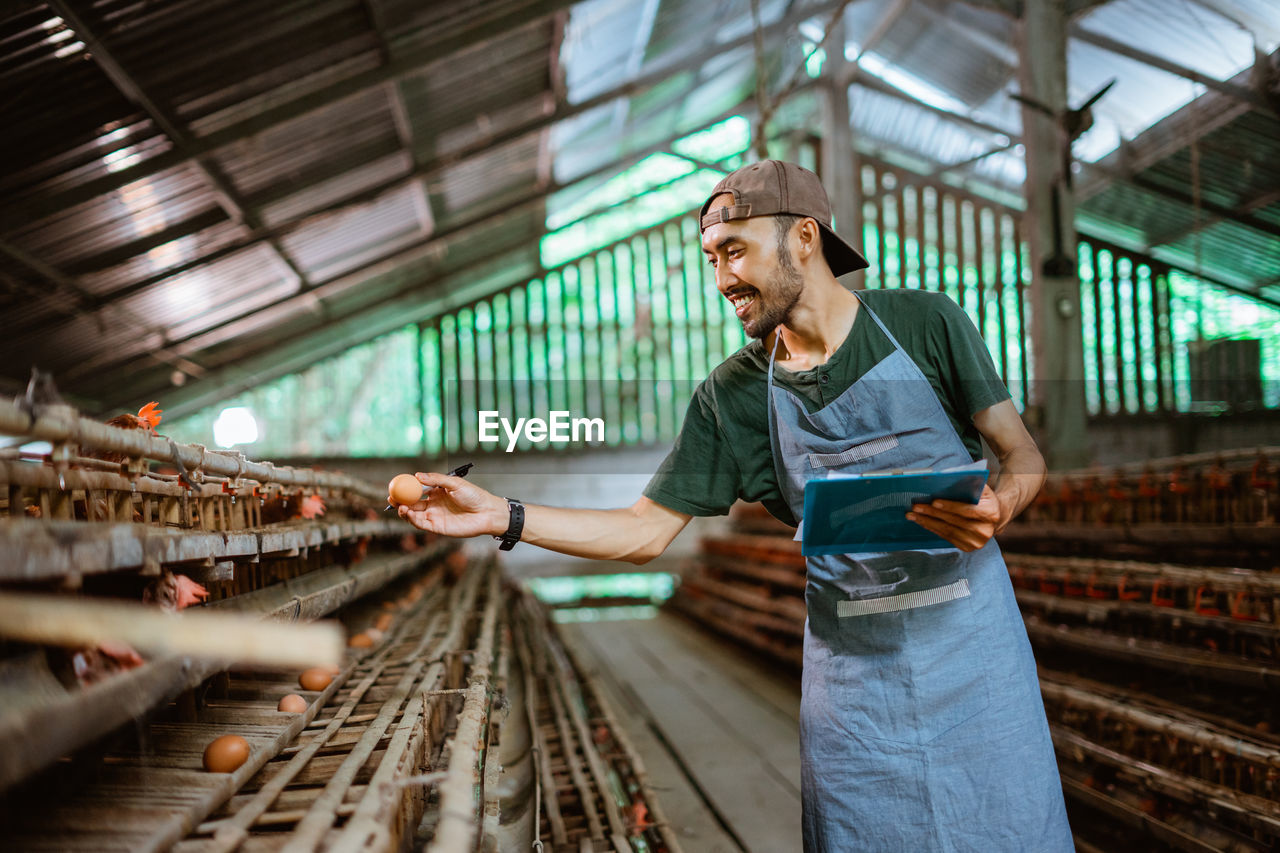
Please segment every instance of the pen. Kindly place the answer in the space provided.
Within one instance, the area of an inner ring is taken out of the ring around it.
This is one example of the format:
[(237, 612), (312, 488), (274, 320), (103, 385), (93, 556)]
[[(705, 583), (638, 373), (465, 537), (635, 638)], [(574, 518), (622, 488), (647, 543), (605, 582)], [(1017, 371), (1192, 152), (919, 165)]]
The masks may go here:
[[(474, 467), (474, 463), (468, 462), (448, 472), (447, 476), (465, 477), (471, 468)], [(393, 509), (392, 505), (389, 502), (384, 511)], [(402, 475), (407, 477), (410, 475)]]

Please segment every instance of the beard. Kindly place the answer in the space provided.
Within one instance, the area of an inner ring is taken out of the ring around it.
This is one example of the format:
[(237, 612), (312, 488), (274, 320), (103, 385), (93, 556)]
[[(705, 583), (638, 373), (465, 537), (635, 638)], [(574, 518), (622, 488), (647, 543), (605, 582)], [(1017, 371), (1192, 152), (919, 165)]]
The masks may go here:
[(751, 338), (764, 339), (778, 326), (787, 322), (803, 290), (803, 277), (790, 261), (789, 252), (779, 252), (779, 264), (766, 280), (766, 288), (763, 292), (758, 289), (754, 302), (749, 306), (747, 315), (741, 319), (744, 331)]

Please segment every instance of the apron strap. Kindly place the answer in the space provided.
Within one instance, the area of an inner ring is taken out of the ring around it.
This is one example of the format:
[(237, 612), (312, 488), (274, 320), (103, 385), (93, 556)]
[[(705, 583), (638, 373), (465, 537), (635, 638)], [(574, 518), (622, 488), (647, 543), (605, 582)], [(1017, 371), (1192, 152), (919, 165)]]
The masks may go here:
[(768, 423), (771, 455), (774, 461), (775, 474), (779, 479), (779, 489), (782, 490), (783, 484), (782, 479), (784, 474), (778, 470), (779, 448), (774, 421), (773, 410), (774, 365), (777, 347), (780, 340), (780, 334), (775, 327), (774, 335), (775, 339), (773, 347), (770, 352), (767, 373), (767, 390), (766, 394), (767, 412), (766, 419)]
[(897, 349), (906, 352), (905, 348), (902, 347), (894, 336), (887, 327), (865, 301), (858, 296), (856, 291), (851, 291), (857, 299), (862, 309), (866, 310), (868, 314), (893, 345)]

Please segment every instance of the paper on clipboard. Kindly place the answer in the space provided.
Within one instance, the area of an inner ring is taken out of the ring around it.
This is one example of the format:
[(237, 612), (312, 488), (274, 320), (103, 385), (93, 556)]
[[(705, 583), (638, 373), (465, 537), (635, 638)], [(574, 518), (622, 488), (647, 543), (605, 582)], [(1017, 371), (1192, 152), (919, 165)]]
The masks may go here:
[(802, 554), (809, 555), (927, 549), (953, 547), (950, 543), (904, 517), (911, 505), (941, 498), (976, 503), (989, 474), (986, 459), (977, 462), (941, 469), (886, 470), (854, 474), (834, 473), (825, 478), (812, 480), (806, 484), (804, 510), (795, 539), (802, 542)]

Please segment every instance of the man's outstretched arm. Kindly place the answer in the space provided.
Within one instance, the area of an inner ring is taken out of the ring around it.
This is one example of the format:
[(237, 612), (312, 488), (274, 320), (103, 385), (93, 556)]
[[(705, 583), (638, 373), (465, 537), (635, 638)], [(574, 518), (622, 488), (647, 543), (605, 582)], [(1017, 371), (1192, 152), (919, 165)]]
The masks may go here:
[[(630, 507), (605, 510), (560, 508), (527, 504), (521, 541), (560, 553), (587, 558), (620, 560), (641, 565), (659, 556), (691, 519), (690, 515), (669, 509), (642, 496)], [(435, 473), (417, 473), (416, 477), (423, 485), (432, 487), (417, 504), (399, 507), (400, 516), (422, 530), (463, 538), (484, 535), (498, 536), (506, 531), (510, 519), (507, 500), (483, 489), (464, 478)]]

